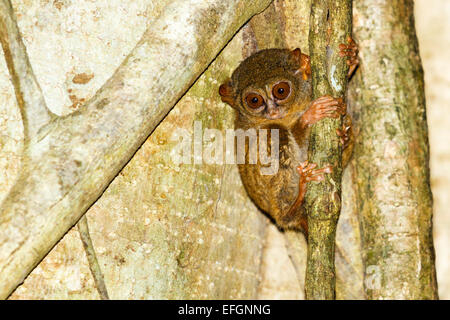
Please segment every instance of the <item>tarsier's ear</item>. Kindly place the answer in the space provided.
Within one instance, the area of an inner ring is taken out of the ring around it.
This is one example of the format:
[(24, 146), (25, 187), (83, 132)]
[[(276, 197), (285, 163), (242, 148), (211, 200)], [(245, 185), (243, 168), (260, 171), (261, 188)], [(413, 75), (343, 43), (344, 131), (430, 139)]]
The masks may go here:
[(310, 58), (308, 55), (303, 54), (299, 48), (297, 48), (292, 51), (291, 52), (297, 62), (298, 62), (299, 68), (296, 72), (296, 73), (301, 72), (302, 74), (303, 79), (306, 80), (310, 77), (311, 73), (311, 69)]
[(234, 107), (235, 102), (233, 96), (233, 91), (232, 84), (230, 79), (227, 79), (219, 88), (219, 93), (223, 102), (227, 103), (231, 106)]

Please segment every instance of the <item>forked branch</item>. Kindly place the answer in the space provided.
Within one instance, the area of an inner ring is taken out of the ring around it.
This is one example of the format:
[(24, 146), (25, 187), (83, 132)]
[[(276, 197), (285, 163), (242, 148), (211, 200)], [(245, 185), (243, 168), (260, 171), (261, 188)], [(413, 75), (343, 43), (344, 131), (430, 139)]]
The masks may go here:
[(3, 50), (6, 62), (12, 81), (16, 97), (21, 113), (24, 129), (25, 145), (29, 144), (30, 139), (34, 138), (40, 129), (51, 121), (53, 115), (47, 107), (39, 85), (34, 74), (23, 42), (19, 31), (12, 6), (10, 0), (0, 0), (0, 40)]

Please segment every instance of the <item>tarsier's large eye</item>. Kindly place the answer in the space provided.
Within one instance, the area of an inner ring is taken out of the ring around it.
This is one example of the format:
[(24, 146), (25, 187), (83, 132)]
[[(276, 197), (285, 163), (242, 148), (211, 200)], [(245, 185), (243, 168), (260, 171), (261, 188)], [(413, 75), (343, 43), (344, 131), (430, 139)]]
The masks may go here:
[(264, 102), (264, 100), (262, 96), (258, 94), (254, 93), (249, 93), (246, 97), (245, 99), (247, 104), (250, 108), (256, 109), (262, 106)]
[(279, 100), (283, 100), (287, 98), (289, 95), (291, 90), (288, 82), (280, 82), (275, 85), (272, 90), (272, 93), (275, 98)]

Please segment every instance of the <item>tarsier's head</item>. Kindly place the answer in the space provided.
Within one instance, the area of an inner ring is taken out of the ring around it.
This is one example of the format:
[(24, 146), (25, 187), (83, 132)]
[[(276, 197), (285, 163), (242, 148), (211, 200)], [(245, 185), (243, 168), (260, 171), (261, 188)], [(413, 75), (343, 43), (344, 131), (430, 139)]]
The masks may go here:
[(222, 100), (237, 110), (240, 115), (251, 121), (268, 122), (284, 118), (305, 108), (305, 102), (309, 99), (311, 90), (310, 79), (310, 68), (309, 57), (301, 53), (300, 49), (291, 50), (285, 49), (266, 49), (258, 52), (243, 61), (233, 73), (231, 78), (221, 85), (219, 90)]

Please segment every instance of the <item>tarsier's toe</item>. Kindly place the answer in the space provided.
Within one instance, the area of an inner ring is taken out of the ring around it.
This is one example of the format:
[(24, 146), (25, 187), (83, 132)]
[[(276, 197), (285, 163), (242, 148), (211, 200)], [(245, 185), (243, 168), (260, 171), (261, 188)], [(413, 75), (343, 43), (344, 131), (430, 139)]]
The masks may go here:
[(336, 129), (336, 132), (340, 139), (340, 142), (345, 150), (346, 146), (347, 147), (350, 140), (350, 134), (351, 126), (344, 123), (343, 122), (342, 129)]
[(324, 180), (325, 176), (323, 175), (326, 173), (331, 173), (332, 171), (332, 167), (331, 165), (327, 165), (324, 167), (320, 169), (316, 169), (317, 165), (318, 164), (312, 163), (308, 163), (310, 162), (306, 161), (296, 168), (301, 177), (301, 180), (304, 180), (304, 182), (316, 181), (320, 181)]
[(310, 161), (306, 160), (297, 167), (297, 170), (300, 175), (304, 175), (308, 172), (312, 170), (316, 167), (317, 167), (317, 164), (313, 163), (309, 163), (309, 162)]
[(349, 79), (353, 73), (358, 65), (359, 61), (357, 57), (358, 53), (359, 52), (358, 47), (354, 40), (350, 37), (349, 36), (347, 40), (348, 44), (340, 44), (339, 47), (340, 53), (339, 51), (339, 56), (343, 57), (347, 57), (347, 58), (346, 62), (349, 67), (349, 70), (347, 75)]

